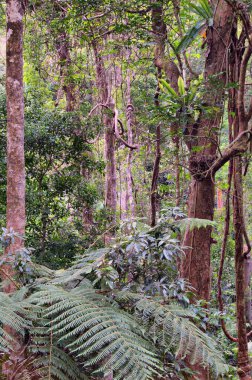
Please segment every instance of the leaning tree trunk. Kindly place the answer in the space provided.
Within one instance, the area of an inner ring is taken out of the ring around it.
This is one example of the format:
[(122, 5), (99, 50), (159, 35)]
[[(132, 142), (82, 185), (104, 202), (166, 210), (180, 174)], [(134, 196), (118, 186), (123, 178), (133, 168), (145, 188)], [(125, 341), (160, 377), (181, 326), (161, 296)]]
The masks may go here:
[[(214, 111), (211, 116), (202, 114), (197, 123), (188, 128), (186, 141), (190, 151), (189, 165), (191, 174), (193, 178), (191, 183), (188, 206), (188, 216), (196, 218), (208, 219), (212, 220), (214, 212), (214, 199), (215, 193), (213, 179), (211, 175), (205, 174), (216, 158), (218, 142), (218, 132), (223, 111), (223, 89), (226, 82), (226, 62), (225, 58), (228, 51), (227, 47), (230, 39), (230, 34), (232, 26), (232, 8), (225, 0), (220, 0), (216, 5), (213, 23), (213, 27), (208, 29), (207, 34), (207, 42), (208, 48), (205, 66), (205, 77), (206, 83), (205, 92), (205, 106), (210, 108), (215, 107), (219, 108), (218, 112)], [(188, 230), (184, 236), (183, 247), (190, 247), (185, 249), (185, 257), (182, 262), (180, 270), (181, 276), (187, 279), (195, 289), (197, 297), (208, 301), (210, 297), (211, 279), (210, 252), (211, 246), (211, 227), (198, 229)], [(216, 86), (216, 77), (218, 77), (218, 89)]]

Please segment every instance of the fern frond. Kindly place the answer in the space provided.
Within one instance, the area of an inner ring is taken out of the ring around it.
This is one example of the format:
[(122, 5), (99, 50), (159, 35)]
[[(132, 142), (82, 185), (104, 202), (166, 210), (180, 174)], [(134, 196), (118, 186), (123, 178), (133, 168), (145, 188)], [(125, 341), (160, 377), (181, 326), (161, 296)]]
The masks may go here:
[(14, 343), (14, 338), (9, 335), (3, 327), (4, 326), (8, 326), (19, 334), (24, 335), (24, 329), (28, 327), (28, 321), (24, 318), (26, 312), (21, 303), (18, 302), (7, 294), (0, 291), (0, 311), (1, 309), (0, 318), (0, 351), (7, 352), (11, 349), (10, 345)]
[(175, 222), (180, 228), (182, 232), (185, 232), (186, 229), (188, 229), (191, 231), (194, 229), (212, 227), (216, 226), (216, 223), (217, 222), (206, 219), (194, 218), (185, 218)]
[(87, 250), (82, 257), (78, 258), (75, 264), (66, 270), (60, 270), (55, 272), (56, 276), (50, 283), (57, 285), (62, 285), (67, 284), (73, 282), (77, 280), (82, 280), (84, 275), (90, 273), (93, 269), (97, 267), (99, 263), (103, 261), (106, 255), (109, 251), (109, 248), (101, 248), (101, 249), (90, 251)]
[(203, 332), (192, 322), (188, 318), (193, 316), (192, 312), (175, 304), (165, 305), (160, 302), (142, 296), (135, 304), (135, 312), (139, 319), (143, 321), (150, 338), (157, 344), (165, 349), (172, 348), (176, 350), (176, 355), (181, 358), (188, 358), (192, 364), (199, 363), (204, 367), (210, 365), (216, 375), (221, 375), (229, 370), (220, 351), (217, 347), (217, 343), (213, 339)]
[(84, 367), (100, 367), (94, 372), (105, 372), (109, 370), (113, 371), (115, 378), (119, 380), (124, 379), (134, 379), (136, 380), (153, 378), (153, 374), (161, 374), (161, 365), (156, 355), (156, 351), (153, 345), (141, 335), (141, 328), (133, 317), (125, 313), (118, 308), (105, 300), (104, 296), (96, 293), (94, 289), (83, 286), (71, 291), (67, 291), (55, 286), (43, 286), (40, 291), (33, 294), (30, 299), (31, 302), (43, 308), (42, 316), (46, 319), (50, 319), (50, 328), (48, 325), (48, 331), (51, 329), (54, 339), (57, 339), (60, 345), (66, 347), (73, 357), (84, 362)]

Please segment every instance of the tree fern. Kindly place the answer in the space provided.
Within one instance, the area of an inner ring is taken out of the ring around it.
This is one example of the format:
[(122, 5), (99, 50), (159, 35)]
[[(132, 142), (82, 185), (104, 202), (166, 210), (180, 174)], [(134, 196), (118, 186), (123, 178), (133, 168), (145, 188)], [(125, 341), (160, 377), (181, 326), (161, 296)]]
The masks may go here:
[(33, 367), (37, 369), (41, 380), (86, 380), (89, 378), (81, 370), (76, 362), (64, 351), (62, 347), (59, 347), (58, 343), (55, 339), (51, 339), (51, 332), (46, 328), (41, 326), (36, 328), (32, 330), (31, 335), (31, 343), (29, 348), (31, 353), (34, 355)]
[(98, 267), (100, 263), (104, 260), (106, 255), (109, 251), (109, 248), (102, 248), (95, 250), (91, 251), (87, 251), (80, 257), (78, 257), (75, 264), (66, 270), (60, 270), (55, 272), (55, 276), (50, 282), (53, 284), (69, 284), (72, 282), (80, 282), (83, 278), (83, 276), (91, 272), (93, 269)]
[(148, 335), (157, 345), (165, 350), (175, 349), (177, 357), (183, 358), (187, 357), (192, 364), (198, 363), (204, 366), (210, 365), (216, 376), (223, 374), (229, 370), (215, 341), (201, 330), (190, 320), (194, 315), (190, 309), (185, 309), (176, 304), (163, 304), (161, 301), (147, 298), (138, 294), (119, 292), (117, 296), (118, 301), (133, 301), (136, 316), (144, 323)]
[(9, 335), (6, 331), (6, 328), (3, 328), (3, 326), (8, 327), (20, 334), (23, 335), (25, 330), (28, 326), (28, 321), (24, 317), (25, 311), (20, 303), (16, 302), (17, 301), (6, 294), (0, 291), (0, 311), (1, 309), (0, 318), (0, 351), (5, 352), (9, 352), (12, 344), (15, 345), (14, 338)]
[(43, 317), (50, 320), (48, 327), (48, 334), (52, 331), (53, 337), (62, 345), (67, 348), (73, 357), (81, 361), (84, 367), (96, 368), (95, 373), (101, 373), (111, 369), (114, 373), (114, 379), (149, 379), (153, 378), (153, 374), (160, 374), (160, 364), (157, 358), (154, 346), (141, 335), (141, 328), (133, 317), (123, 312), (104, 299), (102, 295), (96, 293), (94, 289), (85, 286), (81, 286), (71, 291), (67, 291), (55, 286), (45, 286), (29, 298), (31, 302), (42, 307), (42, 311)]
[(212, 226), (210, 227), (212, 227), (216, 226), (216, 222), (207, 219), (193, 218), (185, 218), (176, 222), (176, 223), (180, 228), (183, 233), (186, 229), (189, 229), (191, 231), (194, 229), (204, 228)]

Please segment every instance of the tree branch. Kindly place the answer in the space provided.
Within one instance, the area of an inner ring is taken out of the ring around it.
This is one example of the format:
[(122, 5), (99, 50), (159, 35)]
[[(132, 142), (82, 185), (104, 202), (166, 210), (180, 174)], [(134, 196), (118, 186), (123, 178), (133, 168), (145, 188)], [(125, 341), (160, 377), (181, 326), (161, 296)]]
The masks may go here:
[(248, 147), (248, 142), (251, 140), (252, 136), (252, 130), (248, 129), (240, 133), (237, 137), (224, 151), (221, 156), (215, 161), (211, 167), (207, 170), (206, 175), (213, 174), (214, 174), (227, 162), (232, 158), (242, 153), (245, 153)]
[[(127, 147), (133, 150), (138, 148), (138, 145), (132, 145), (130, 144), (121, 137), (118, 127), (118, 111), (115, 107), (114, 112), (114, 131), (116, 138), (120, 141)], [(121, 124), (123, 123), (119, 122), (121, 126)]]

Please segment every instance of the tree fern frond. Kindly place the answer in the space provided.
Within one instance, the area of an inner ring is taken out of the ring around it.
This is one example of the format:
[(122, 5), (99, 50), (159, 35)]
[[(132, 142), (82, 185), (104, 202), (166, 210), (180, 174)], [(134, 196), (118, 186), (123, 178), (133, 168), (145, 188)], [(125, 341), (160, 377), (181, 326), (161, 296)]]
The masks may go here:
[(180, 228), (183, 233), (187, 228), (190, 230), (190, 231), (196, 228), (196, 229), (209, 227), (209, 226), (213, 227), (216, 226), (216, 222), (207, 219), (193, 218), (185, 218), (178, 221), (176, 221), (176, 223)]
[(62, 271), (56, 271), (56, 277), (50, 282), (53, 284), (63, 285), (64, 284), (70, 283), (77, 280), (82, 280), (83, 276), (91, 272), (95, 268), (97, 267), (98, 263), (104, 261), (105, 255), (109, 252), (109, 248), (102, 248), (92, 251), (86, 251), (83, 256), (79, 258), (73, 266), (66, 270)]
[(210, 337), (203, 332), (188, 319), (189, 313), (183, 308), (176, 305), (166, 305), (154, 300), (143, 297), (135, 303), (135, 308), (136, 314), (145, 324), (150, 336), (157, 344), (165, 349), (170, 346), (177, 350), (177, 356), (182, 357), (188, 357), (192, 364), (199, 363), (203, 366), (210, 365), (218, 376), (224, 373), (228, 370), (228, 366), (226, 365), (221, 353), (217, 347), (217, 343)]
[(7, 294), (0, 292), (0, 311), (1, 309), (0, 318), (0, 351), (6, 352), (11, 349), (10, 345), (13, 343), (14, 345), (14, 339), (5, 331), (7, 330), (2, 327), (6, 325), (18, 333), (22, 335), (24, 334), (24, 329), (28, 327), (28, 322), (24, 317), (26, 313), (25, 309), (23, 308), (21, 303), (15, 301)]
[[(30, 302), (43, 307), (42, 317), (46, 319), (50, 318), (50, 323), (47, 330), (52, 332), (54, 339), (57, 339), (60, 345), (66, 347), (74, 358), (84, 361), (84, 366), (100, 367), (97, 371), (103, 371), (112, 370), (118, 379), (150, 379), (154, 373), (161, 374), (161, 365), (156, 355), (156, 351), (153, 345), (141, 335), (141, 328), (133, 317), (123, 312), (117, 307), (106, 301), (105, 297), (84, 287), (70, 291), (67, 291), (55, 286), (44, 286), (30, 297)], [(127, 362), (127, 370), (125, 373), (125, 365)]]
[[(88, 377), (78, 368), (78, 364), (61, 348), (57, 346), (58, 342), (53, 339), (53, 336), (51, 340), (50, 331), (48, 334), (48, 328), (41, 327), (43, 328), (35, 328), (31, 333), (31, 337), (32, 343), (30, 347), (30, 351), (35, 357), (33, 362), (33, 366), (37, 369), (42, 380), (88, 380)], [(43, 320), (43, 325), (45, 322)]]

